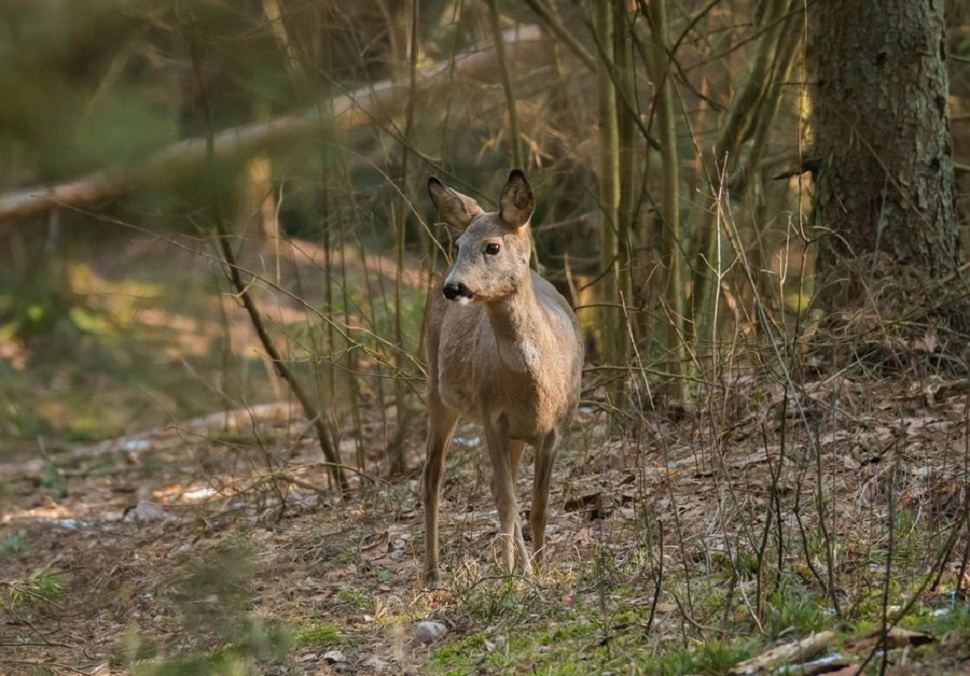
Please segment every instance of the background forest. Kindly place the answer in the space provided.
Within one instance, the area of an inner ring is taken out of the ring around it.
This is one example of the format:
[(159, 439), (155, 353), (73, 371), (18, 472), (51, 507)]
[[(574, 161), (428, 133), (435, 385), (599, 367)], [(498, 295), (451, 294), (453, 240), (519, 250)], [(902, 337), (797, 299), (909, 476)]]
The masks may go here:
[[(477, 0), (21, 0), (0, 5), (0, 489), (0, 670), (12, 673), (646, 672), (655, 673), (753, 673), (823, 657), (848, 669), (954, 669), (969, 658), (970, 613), (964, 603), (969, 545), (968, 313), (962, 273), (970, 197), (970, 15), (963, 2), (862, 3), (853, 11), (788, 0), (481, 1)], [(512, 167), (523, 167), (536, 191), (535, 266), (572, 301), (588, 344), (582, 406), (553, 478), (550, 572), (538, 581), (496, 575), (486, 456), (473, 426), (459, 428), (442, 497), (444, 590), (422, 590), (419, 478), (424, 446), (424, 301), (435, 275), (449, 264), (455, 234), (437, 223), (425, 186), (432, 174), (491, 208)], [(894, 14), (919, 30), (895, 34)]]

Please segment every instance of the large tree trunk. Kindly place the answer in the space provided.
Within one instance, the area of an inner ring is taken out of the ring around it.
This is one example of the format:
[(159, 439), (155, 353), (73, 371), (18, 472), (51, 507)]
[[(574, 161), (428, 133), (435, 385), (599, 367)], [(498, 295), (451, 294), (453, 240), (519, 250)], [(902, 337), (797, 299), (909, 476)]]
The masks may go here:
[(857, 0), (853, 2), (820, 2), (810, 8), (814, 23), (813, 47), (817, 57), (817, 147), (820, 163), (817, 174), (815, 222), (830, 232), (819, 242), (818, 273), (820, 299), (830, 308), (844, 307), (858, 297), (857, 286), (833, 283), (836, 278), (844, 279), (844, 262), (871, 254), (886, 254), (893, 263), (916, 267), (937, 280), (955, 273), (959, 264), (959, 238), (953, 207), (953, 162), (946, 102), (948, 87), (945, 59), (943, 0)]

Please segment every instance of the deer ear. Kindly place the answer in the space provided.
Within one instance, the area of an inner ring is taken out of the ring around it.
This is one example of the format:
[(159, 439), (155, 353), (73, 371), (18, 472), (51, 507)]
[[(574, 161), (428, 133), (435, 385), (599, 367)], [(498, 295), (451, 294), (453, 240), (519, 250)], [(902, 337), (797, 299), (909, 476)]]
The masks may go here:
[(527, 225), (535, 209), (535, 199), (531, 187), (522, 171), (518, 169), (513, 169), (508, 180), (502, 191), (500, 199), (500, 218), (508, 227), (517, 228)]
[(472, 198), (462, 194), (446, 186), (434, 177), (430, 177), (428, 184), (429, 194), (441, 218), (450, 225), (464, 229), (476, 215), (483, 211), (477, 202)]

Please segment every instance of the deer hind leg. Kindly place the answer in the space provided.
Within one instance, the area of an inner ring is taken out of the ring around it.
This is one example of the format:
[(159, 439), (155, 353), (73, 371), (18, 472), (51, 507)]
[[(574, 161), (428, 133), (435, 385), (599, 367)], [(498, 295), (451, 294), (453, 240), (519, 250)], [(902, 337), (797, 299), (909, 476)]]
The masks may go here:
[(528, 553), (522, 535), (515, 494), (515, 471), (521, 458), (524, 446), (521, 442), (509, 439), (505, 418), (501, 418), (496, 423), (486, 422), (486, 438), (493, 475), (490, 484), (498, 513), (500, 525), (500, 542), (501, 562), (505, 571), (511, 573), (517, 565), (527, 575), (531, 570)]
[(429, 588), (435, 588), (439, 581), (439, 568), (438, 563), (439, 545), (438, 521), (440, 492), (445, 460), (458, 418), (457, 414), (442, 403), (437, 395), (432, 393), (429, 397), (428, 410), (429, 411), (427, 452), (423, 475), (423, 498), (425, 513), (425, 581)]
[(541, 570), (545, 546), (545, 531), (547, 520), (548, 497), (550, 481), (559, 438), (558, 432), (554, 431), (546, 435), (535, 447), (535, 465), (532, 508), (530, 514), (530, 523), (532, 530), (533, 548), (534, 552), (532, 561), (537, 573)]

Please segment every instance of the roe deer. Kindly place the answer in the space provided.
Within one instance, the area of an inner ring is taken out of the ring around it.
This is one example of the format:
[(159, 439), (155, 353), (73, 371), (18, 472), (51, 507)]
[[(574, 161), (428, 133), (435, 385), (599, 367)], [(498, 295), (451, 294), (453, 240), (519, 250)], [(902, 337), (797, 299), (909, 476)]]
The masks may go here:
[[(500, 551), (505, 571), (512, 572), (515, 564), (527, 574), (542, 565), (549, 485), (556, 447), (578, 404), (584, 355), (579, 324), (566, 299), (548, 282), (530, 269), (531, 244), (528, 226), (536, 204), (532, 190), (522, 171), (513, 169), (501, 194), (499, 211), (485, 213), (475, 200), (445, 186), (435, 178), (429, 178), (429, 193), (441, 218), (448, 224), (465, 230), (458, 240), (457, 258), (443, 281), (432, 290), (428, 302), (426, 337), (429, 356), (427, 455), (423, 479), (426, 532), (425, 582), (433, 588), (438, 582), (438, 527), (439, 495), (445, 457), (460, 415), (483, 426), (493, 475), (490, 485), (500, 521)], [(515, 478), (526, 442), (534, 447), (534, 484), (530, 520), (534, 553), (531, 562), (523, 539), (515, 495)]]

